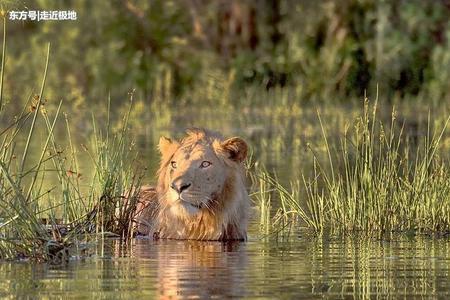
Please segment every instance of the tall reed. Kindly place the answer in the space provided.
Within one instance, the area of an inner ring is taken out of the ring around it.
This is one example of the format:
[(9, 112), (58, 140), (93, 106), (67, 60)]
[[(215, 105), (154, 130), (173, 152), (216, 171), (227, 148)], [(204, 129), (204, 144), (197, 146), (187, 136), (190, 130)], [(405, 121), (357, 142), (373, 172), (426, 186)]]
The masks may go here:
[(314, 163), (313, 178), (304, 179), (305, 196), (308, 218), (299, 215), (301, 219), (308, 222), (315, 231), (321, 233), (327, 230), (344, 234), (360, 231), (371, 234), (397, 231), (432, 232), (446, 232), (450, 230), (450, 167), (439, 155), (439, 147), (449, 120), (440, 131), (432, 133), (429, 124), (426, 136), (421, 140), (411, 141), (404, 131), (405, 124), (397, 124), (395, 108), (393, 109), (390, 123), (387, 127), (377, 116), (377, 101), (371, 106), (366, 98), (363, 110), (353, 127), (347, 128), (340, 142), (340, 150), (332, 150), (328, 145), (328, 138), (319, 115), (319, 122), (323, 131), (323, 139), (326, 149), (328, 160), (322, 162), (312, 149)]
[[(133, 236), (133, 216), (137, 203), (140, 184), (143, 172), (135, 169), (137, 155), (130, 137), (128, 121), (132, 105), (130, 100), (129, 110), (123, 120), (121, 129), (114, 134), (108, 123), (106, 132), (96, 128), (93, 117), (93, 142), (84, 147), (92, 159), (93, 176), (87, 189), (80, 184), (80, 172), (75, 147), (71, 135), (69, 117), (65, 115), (67, 134), (68, 147), (62, 146), (54, 133), (61, 115), (62, 100), (53, 114), (46, 109), (45, 86), (50, 63), (50, 45), (48, 45), (45, 67), (39, 94), (32, 97), (27, 101), (27, 105), (18, 116), (11, 118), (6, 106), (0, 109), (2, 119), (10, 124), (0, 131), (0, 233), (0, 259), (11, 259), (25, 257), (45, 261), (59, 262), (68, 260), (71, 251), (76, 248), (80, 241), (97, 238), (98, 234), (108, 232), (127, 239)], [(0, 91), (2, 90), (5, 54), (3, 55), (0, 83)], [(50, 187), (44, 184), (48, 176), (52, 176), (52, 182)], [(20, 140), (25, 136), (25, 141)]]

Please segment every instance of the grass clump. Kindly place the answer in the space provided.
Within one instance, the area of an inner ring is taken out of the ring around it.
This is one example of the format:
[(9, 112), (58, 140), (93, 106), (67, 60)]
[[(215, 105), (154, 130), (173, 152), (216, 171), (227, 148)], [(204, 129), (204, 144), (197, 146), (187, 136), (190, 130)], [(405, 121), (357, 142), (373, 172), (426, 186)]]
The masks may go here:
[[(80, 172), (74, 143), (72, 141), (68, 118), (66, 114), (67, 136), (68, 145), (61, 145), (56, 137), (55, 129), (61, 115), (61, 101), (54, 114), (47, 110), (44, 92), (49, 62), (50, 44), (47, 49), (47, 58), (42, 82), (39, 94), (30, 98), (21, 113), (10, 120), (10, 113), (2, 107), (1, 121), (8, 124), (0, 133), (0, 259), (29, 258), (40, 261), (48, 261), (56, 263), (68, 260), (71, 250), (76, 250), (79, 244), (94, 240), (100, 235), (108, 232), (127, 240), (133, 235), (132, 221), (138, 198), (138, 194), (142, 173), (133, 168), (137, 155), (129, 135), (128, 121), (130, 113), (126, 114), (120, 130), (114, 134), (110, 134), (109, 121), (105, 134), (94, 126), (93, 142), (84, 148), (89, 154), (92, 160), (93, 177), (88, 185), (80, 183)], [(4, 77), (2, 67), (0, 77)]]
[(390, 125), (386, 126), (377, 118), (377, 101), (372, 107), (366, 98), (362, 113), (352, 128), (347, 128), (340, 142), (340, 149), (334, 151), (329, 147), (326, 133), (323, 129), (323, 137), (328, 159), (323, 163), (313, 151), (314, 168), (312, 179), (303, 179), (306, 192), (306, 209), (309, 217), (300, 216), (317, 232), (332, 231), (344, 234), (356, 232), (373, 233), (402, 232), (450, 232), (450, 168), (440, 156), (439, 146), (447, 126), (448, 120), (441, 131), (432, 134), (429, 124), (426, 135), (420, 140), (411, 140), (404, 132), (405, 124), (398, 125), (396, 121), (396, 113), (393, 109)]
[(104, 134), (98, 129), (94, 119), (94, 138), (92, 144), (93, 151), (85, 149), (89, 154), (95, 169), (91, 185), (91, 189), (89, 193), (90, 203), (94, 204), (94, 210), (90, 212), (95, 214), (95, 218), (90, 217), (90, 228), (96, 228), (94, 232), (109, 232), (119, 236), (125, 240), (133, 236), (133, 221), (134, 215), (139, 198), (139, 189), (144, 174), (145, 168), (139, 169), (132, 168), (137, 164), (138, 154), (134, 149), (134, 144), (130, 137), (128, 124), (132, 106), (133, 93), (130, 93), (130, 106), (122, 121), (122, 125), (117, 134), (110, 136), (110, 123), (109, 116), (106, 128), (106, 133)]
[[(446, 234), (450, 232), (450, 169), (444, 155), (441, 144), (448, 122), (448, 118), (441, 130), (432, 133), (430, 118), (426, 132), (423, 136), (413, 136), (406, 134), (405, 123), (401, 124), (396, 118), (397, 112), (393, 108), (390, 122), (386, 125), (377, 114), (377, 100), (372, 106), (366, 98), (362, 111), (353, 126), (347, 126), (336, 147), (332, 147), (319, 114), (319, 123), (322, 129), (324, 155), (309, 146), (313, 162), (310, 174), (303, 173), (302, 183), (292, 182), (289, 189), (284, 186), (273, 176), (263, 170), (256, 178), (263, 187), (260, 191), (271, 191), (271, 205), (280, 208), (272, 211), (272, 227), (293, 222), (306, 227), (319, 234), (325, 233), (350, 234), (359, 233), (370, 235), (398, 232), (409, 233), (433, 233)], [(274, 204), (274, 198), (278, 199), (279, 205)], [(267, 205), (265, 201), (260, 201), (261, 206)], [(260, 199), (268, 196), (260, 195)]]

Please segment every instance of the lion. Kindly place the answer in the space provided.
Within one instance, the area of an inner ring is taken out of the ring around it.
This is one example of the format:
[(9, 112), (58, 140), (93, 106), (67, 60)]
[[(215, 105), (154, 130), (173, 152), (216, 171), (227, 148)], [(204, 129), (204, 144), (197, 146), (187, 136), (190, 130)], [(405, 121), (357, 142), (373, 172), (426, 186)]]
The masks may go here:
[(250, 202), (249, 197), (245, 184), (245, 173), (244, 162), (247, 156), (248, 148), (247, 144), (243, 139), (236, 137), (225, 139), (219, 134), (203, 129), (191, 129), (186, 131), (186, 135), (182, 140), (177, 141), (161, 136), (158, 146), (161, 154), (161, 158), (157, 184), (156, 188), (150, 187), (143, 187), (140, 192), (140, 203), (137, 208), (138, 212), (136, 216), (137, 230), (140, 234), (149, 235), (155, 238), (201, 240), (245, 240), (247, 236), (248, 213)]

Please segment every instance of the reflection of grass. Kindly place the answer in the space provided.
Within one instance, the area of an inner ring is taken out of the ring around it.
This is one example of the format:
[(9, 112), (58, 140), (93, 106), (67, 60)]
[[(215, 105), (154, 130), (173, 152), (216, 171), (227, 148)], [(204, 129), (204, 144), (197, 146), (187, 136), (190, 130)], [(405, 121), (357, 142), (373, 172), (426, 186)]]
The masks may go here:
[[(68, 258), (69, 249), (79, 241), (88, 237), (93, 233), (112, 232), (124, 238), (132, 236), (132, 216), (137, 200), (137, 192), (141, 177), (131, 169), (136, 157), (129, 138), (128, 127), (129, 111), (123, 120), (121, 129), (116, 135), (110, 135), (108, 126), (106, 135), (95, 129), (93, 142), (85, 147), (92, 159), (92, 167), (95, 171), (89, 189), (80, 187), (80, 176), (74, 146), (71, 140), (70, 126), (66, 115), (69, 149), (64, 149), (59, 146), (55, 133), (55, 126), (60, 115), (61, 102), (52, 120), (45, 106), (44, 91), (49, 60), (50, 47), (48, 47), (46, 64), (40, 93), (33, 98), (18, 117), (11, 121), (11, 125), (1, 131), (0, 172), (0, 258), (32, 257), (33, 259), (60, 261)], [(50, 173), (56, 174), (57, 183), (48, 190), (43, 183)], [(30, 145), (41, 143), (41, 151), (35, 160), (31, 149), (38, 148)], [(42, 125), (45, 131), (44, 137), (40, 142), (37, 128)], [(26, 142), (22, 145), (19, 139), (26, 135)], [(7, 118), (6, 110), (2, 110), (3, 117)], [(126, 200), (123, 195), (129, 195)]]
[(299, 187), (294, 185), (289, 191), (272, 178), (261, 177), (276, 190), (280, 203), (280, 211), (284, 217), (294, 215), (317, 233), (329, 231), (345, 234), (361, 231), (370, 234), (398, 231), (405, 232), (448, 232), (450, 228), (450, 169), (438, 155), (438, 150), (448, 119), (441, 132), (432, 135), (429, 130), (424, 140), (412, 141), (404, 134), (404, 126), (396, 126), (396, 115), (394, 110), (390, 125), (386, 127), (377, 117), (377, 105), (370, 107), (367, 100), (363, 111), (353, 128), (347, 128), (340, 144), (340, 149), (336, 150), (329, 145), (326, 131), (319, 116), (319, 122), (322, 127), (324, 145), (328, 156), (325, 161), (316, 155), (312, 147), (313, 159), (312, 177), (304, 179), (305, 199), (300, 199), (293, 195), (298, 195)]

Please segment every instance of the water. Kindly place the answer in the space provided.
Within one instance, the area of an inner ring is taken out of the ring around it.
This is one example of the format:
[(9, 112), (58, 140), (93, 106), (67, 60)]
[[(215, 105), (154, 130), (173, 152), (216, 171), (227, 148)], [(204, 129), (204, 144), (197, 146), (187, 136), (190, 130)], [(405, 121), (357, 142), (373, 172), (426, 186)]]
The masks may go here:
[(431, 297), (446, 298), (450, 296), (450, 241), (446, 239), (431, 239), (427, 237), (395, 238), (388, 241), (357, 239), (331, 239), (298, 236), (285, 241), (263, 240), (252, 238), (247, 242), (225, 243), (215, 242), (134, 240), (130, 247), (121, 247), (117, 241), (107, 241), (102, 247), (98, 247), (96, 254), (84, 259), (73, 259), (66, 265), (53, 266), (45, 264), (33, 264), (21, 262), (4, 262), (0, 264), (0, 297), (53, 297), (74, 298), (95, 297), (99, 299), (124, 298), (232, 298), (239, 297), (263, 299), (284, 298), (306, 299), (323, 298), (362, 299), (367, 298), (412, 298)]

